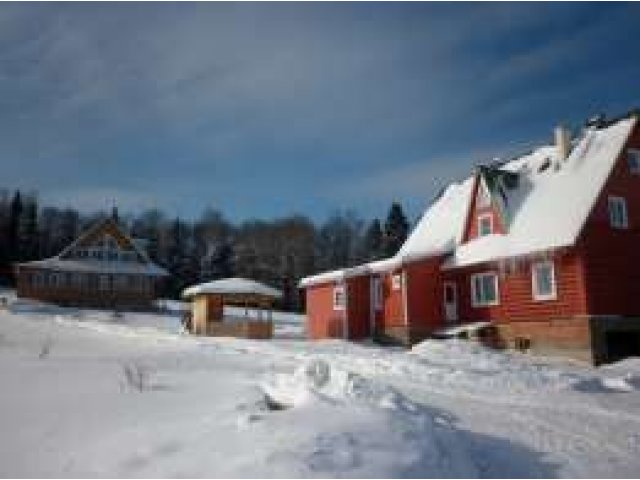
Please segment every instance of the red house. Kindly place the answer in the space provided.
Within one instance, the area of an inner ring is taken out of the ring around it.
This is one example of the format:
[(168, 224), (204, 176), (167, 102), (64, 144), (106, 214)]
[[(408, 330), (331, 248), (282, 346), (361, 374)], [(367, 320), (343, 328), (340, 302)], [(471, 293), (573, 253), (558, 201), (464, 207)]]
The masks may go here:
[(640, 128), (637, 111), (614, 120), (593, 119), (575, 139), (563, 128), (556, 129), (554, 143), (507, 162), (481, 166), (463, 181), (450, 184), (426, 211), (412, 233), (395, 257), (353, 268), (324, 273), (303, 279), (300, 286), (306, 289), (309, 336), (314, 339), (333, 337), (348, 339), (377, 338), (411, 344), (444, 329), (479, 322), (487, 325), (484, 339), (494, 344), (569, 355), (599, 363), (630, 355), (640, 355)]

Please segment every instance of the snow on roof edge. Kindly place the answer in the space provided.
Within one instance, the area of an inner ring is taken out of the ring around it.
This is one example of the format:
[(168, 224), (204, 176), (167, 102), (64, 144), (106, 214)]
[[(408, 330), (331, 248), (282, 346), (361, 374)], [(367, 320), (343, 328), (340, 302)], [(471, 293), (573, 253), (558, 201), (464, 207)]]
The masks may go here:
[(43, 259), (17, 263), (15, 265), (19, 267), (34, 267), (59, 271), (74, 272), (91, 272), (116, 274), (120, 273), (125, 274), (144, 274), (158, 277), (171, 275), (167, 270), (151, 261), (144, 263), (82, 259), (64, 259), (57, 255)]
[(196, 295), (209, 293), (214, 294), (254, 294), (277, 298), (282, 298), (282, 291), (251, 279), (236, 277), (231, 277), (212, 281), (194, 285), (184, 289), (181, 295), (185, 299)]

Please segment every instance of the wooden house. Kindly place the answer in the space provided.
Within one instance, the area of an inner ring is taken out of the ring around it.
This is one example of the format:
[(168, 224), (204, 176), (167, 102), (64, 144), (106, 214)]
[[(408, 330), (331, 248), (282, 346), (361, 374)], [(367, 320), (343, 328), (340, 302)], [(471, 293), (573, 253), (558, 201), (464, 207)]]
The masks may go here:
[(125, 308), (147, 308), (151, 306), (159, 280), (168, 275), (164, 269), (154, 264), (134, 240), (128, 236), (113, 218), (108, 218), (95, 224), (82, 234), (59, 254), (50, 258), (18, 264), (16, 268), (17, 288), (17, 295), (63, 305), (86, 306), (118, 309)]
[(588, 123), (574, 139), (566, 129), (556, 128), (555, 142), (511, 160), (478, 167), (467, 179), (450, 184), (428, 209), (396, 256), (354, 268), (328, 272), (303, 279), (300, 286), (306, 289), (309, 336), (313, 338), (338, 337), (348, 339), (371, 337), (413, 343), (450, 327), (479, 322), (490, 325), (484, 332), (484, 339), (491, 344), (549, 353), (560, 353), (598, 363), (640, 353), (640, 128), (636, 112), (611, 121), (599, 119)]

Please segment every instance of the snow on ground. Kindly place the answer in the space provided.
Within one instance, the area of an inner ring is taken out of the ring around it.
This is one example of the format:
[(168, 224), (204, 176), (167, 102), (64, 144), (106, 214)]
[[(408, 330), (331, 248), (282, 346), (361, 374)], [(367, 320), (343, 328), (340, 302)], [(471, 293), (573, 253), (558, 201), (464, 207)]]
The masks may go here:
[(177, 313), (146, 314), (125, 312), (115, 318), (112, 312), (61, 308), (21, 301), (12, 302), (0, 315), (0, 476), (81, 477), (637, 477), (640, 470), (640, 358), (596, 369), (582, 365), (490, 351), (463, 341), (428, 341), (408, 350), (334, 341), (311, 342), (283, 337), (270, 341), (193, 337), (178, 332)]

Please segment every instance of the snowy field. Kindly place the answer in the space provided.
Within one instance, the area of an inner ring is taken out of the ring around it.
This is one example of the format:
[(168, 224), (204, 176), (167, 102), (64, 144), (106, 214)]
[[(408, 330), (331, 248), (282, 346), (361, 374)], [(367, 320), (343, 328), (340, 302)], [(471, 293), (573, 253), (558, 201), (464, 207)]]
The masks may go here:
[(640, 358), (598, 369), (560, 361), (493, 352), (460, 341), (424, 342), (410, 351), (334, 341), (310, 343), (294, 337), (303, 335), (301, 316), (277, 316), (276, 340), (268, 341), (192, 337), (179, 333), (178, 313), (149, 314), (127, 313), (115, 318), (110, 312), (65, 309), (19, 301), (0, 311), (0, 477), (528, 477), (638, 477), (640, 473)]

